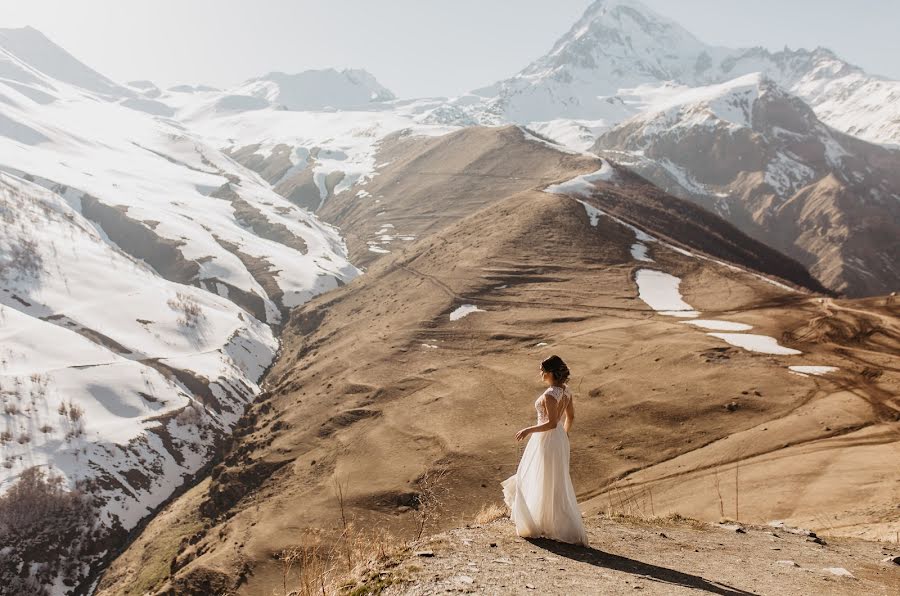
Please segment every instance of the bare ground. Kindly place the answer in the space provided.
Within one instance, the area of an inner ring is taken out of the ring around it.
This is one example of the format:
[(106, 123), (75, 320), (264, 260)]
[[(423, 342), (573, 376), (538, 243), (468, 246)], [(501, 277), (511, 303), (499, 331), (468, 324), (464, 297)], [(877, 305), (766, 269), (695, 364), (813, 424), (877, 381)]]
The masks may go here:
[(810, 536), (780, 528), (726, 524), (706, 524), (683, 518), (640, 519), (619, 517), (589, 516), (585, 521), (592, 547), (580, 547), (543, 539), (523, 539), (516, 536), (512, 522), (505, 518), (486, 525), (455, 529), (412, 544), (403, 555), (377, 569), (356, 587), (361, 591), (379, 584), (390, 584), (383, 594), (419, 596), (450, 593), (501, 594), (717, 594), (724, 595), (765, 594), (794, 595), (823, 594), (896, 594), (900, 588), (900, 566), (883, 560), (900, 553), (899, 545), (844, 538), (814, 542)]

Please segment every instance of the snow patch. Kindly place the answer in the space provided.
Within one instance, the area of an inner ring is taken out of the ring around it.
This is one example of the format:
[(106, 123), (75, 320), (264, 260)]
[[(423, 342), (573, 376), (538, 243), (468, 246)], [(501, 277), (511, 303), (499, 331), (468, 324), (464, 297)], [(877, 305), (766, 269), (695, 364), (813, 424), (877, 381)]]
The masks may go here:
[(738, 332), (751, 330), (752, 326), (746, 324), (728, 321), (716, 320), (709, 320), (697, 319), (699, 320), (685, 321), (684, 323), (711, 330), (724, 331), (733, 331)]
[(548, 186), (543, 190), (548, 193), (575, 196), (590, 196), (595, 190), (595, 183), (600, 181), (607, 182), (613, 182), (615, 175), (615, 171), (608, 161), (603, 160), (601, 168), (593, 173), (580, 175), (568, 181)]
[(636, 243), (631, 246), (630, 250), (632, 258), (639, 261), (648, 262), (653, 262), (653, 259), (648, 257), (648, 249), (646, 245), (642, 243)]
[(827, 374), (839, 370), (838, 367), (818, 365), (799, 365), (797, 366), (790, 366), (788, 367), (791, 371), (806, 375), (813, 375), (818, 376)]
[(485, 312), (484, 310), (480, 309), (476, 306), (471, 304), (466, 304), (459, 307), (450, 313), (449, 317), (451, 321), (456, 321), (465, 317), (475, 312)]
[(731, 345), (742, 348), (749, 351), (774, 355), (798, 355), (803, 353), (800, 351), (782, 346), (773, 338), (768, 336), (752, 334), (730, 333), (709, 333), (708, 335), (715, 337), (722, 340)]
[(678, 317), (695, 317), (700, 314), (683, 300), (679, 290), (681, 279), (675, 276), (655, 270), (641, 269), (636, 272), (635, 280), (638, 286), (639, 298), (660, 314)]

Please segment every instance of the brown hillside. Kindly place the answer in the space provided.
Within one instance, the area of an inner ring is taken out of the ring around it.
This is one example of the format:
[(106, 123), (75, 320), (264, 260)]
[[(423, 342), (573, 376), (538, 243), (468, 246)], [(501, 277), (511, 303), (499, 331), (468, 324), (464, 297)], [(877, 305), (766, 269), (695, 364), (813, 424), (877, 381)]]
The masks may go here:
[[(698, 484), (695, 495), (679, 495), (664, 485), (666, 466), (681, 459), (685, 475), (804, 444), (861, 431), (894, 434), (877, 449), (897, 449), (897, 321), (891, 305), (876, 313), (867, 305), (849, 305), (776, 286), (750, 272), (653, 243), (650, 263), (635, 262), (629, 251), (635, 233), (605, 216), (593, 227), (584, 206), (571, 197), (515, 188), (508, 196), (446, 206), (459, 211), (432, 233), (427, 215), (409, 193), (383, 194), (384, 210), (397, 198), (396, 222), (406, 210), (415, 240), (394, 247), (357, 280), (296, 310), (284, 332), (282, 355), (268, 377), (266, 391), (246, 415), (222, 461), (205, 482), (172, 504), (112, 566), (100, 584), (100, 594), (233, 592), (264, 595), (282, 589), (281, 551), (333, 536), (341, 521), (335, 485), (346, 495), (346, 515), (355, 525), (412, 536), (421, 522), (418, 510), (437, 481), (442, 497), (441, 518), (426, 520), (426, 532), (466, 523), (484, 504), (499, 500), (499, 482), (515, 470), (518, 450), (513, 433), (533, 420), (539, 359), (559, 352), (573, 368), (578, 414), (573, 436), (573, 478), (580, 498), (590, 508), (680, 510), (682, 501), (700, 517), (719, 518), (719, 505), (702, 500), (714, 487)], [(600, 183), (590, 202), (643, 225), (649, 233), (693, 246), (802, 281), (802, 269), (715, 219), (698, 219), (698, 209), (667, 208), (662, 198), (639, 190), (624, 172), (616, 183)], [(711, 317), (746, 323), (807, 354), (803, 356), (768, 356), (733, 347), (678, 319), (657, 314), (637, 297), (634, 273), (645, 266), (679, 276), (685, 301)], [(839, 515), (860, 504), (858, 493), (837, 493), (835, 499), (810, 502), (804, 490), (786, 491), (777, 507), (767, 507), (764, 484), (740, 486), (741, 519), (765, 521), (786, 511), (788, 519)], [(851, 442), (840, 455), (857, 464), (857, 480), (869, 486), (867, 508), (888, 512), (895, 480)], [(803, 478), (774, 466), (758, 466), (761, 479), (786, 479), (798, 486), (834, 483), (837, 470), (818, 467)], [(788, 364), (830, 364), (841, 368), (835, 377), (801, 377), (788, 372)], [(728, 441), (767, 426), (766, 441), (734, 453)], [(415, 191), (451, 202), (458, 179)], [(868, 335), (848, 337), (826, 331), (833, 327), (867, 325)], [(829, 426), (797, 425), (811, 407)], [(453, 321), (449, 315), (465, 303), (483, 310)], [(597, 169), (599, 163), (575, 161), (585, 169), (567, 172), (561, 179)], [(357, 255), (369, 234), (357, 236)], [(479, 169), (459, 158), (467, 171)]]

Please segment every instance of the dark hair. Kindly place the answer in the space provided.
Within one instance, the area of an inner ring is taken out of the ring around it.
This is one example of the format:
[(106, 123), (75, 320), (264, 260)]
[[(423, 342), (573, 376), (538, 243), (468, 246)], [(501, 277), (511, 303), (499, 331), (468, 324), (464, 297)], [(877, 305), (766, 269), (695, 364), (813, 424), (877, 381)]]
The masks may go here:
[(556, 383), (562, 385), (566, 383), (571, 375), (568, 367), (562, 359), (557, 355), (553, 355), (541, 361), (541, 366), (542, 370), (552, 374)]

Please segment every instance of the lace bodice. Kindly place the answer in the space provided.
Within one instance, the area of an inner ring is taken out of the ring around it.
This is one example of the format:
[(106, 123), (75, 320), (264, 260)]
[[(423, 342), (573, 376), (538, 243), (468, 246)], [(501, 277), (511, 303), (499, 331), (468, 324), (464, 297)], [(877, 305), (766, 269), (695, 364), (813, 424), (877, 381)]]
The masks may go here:
[[(537, 424), (543, 424), (548, 422), (548, 415), (545, 400), (552, 399), (556, 401), (557, 405), (561, 404), (565, 405), (567, 400), (571, 400), (571, 393), (568, 387), (564, 388), (553, 386), (544, 391), (538, 398), (535, 403), (535, 408), (537, 412)], [(559, 418), (560, 423), (562, 420), (563, 415), (562, 412)]]

